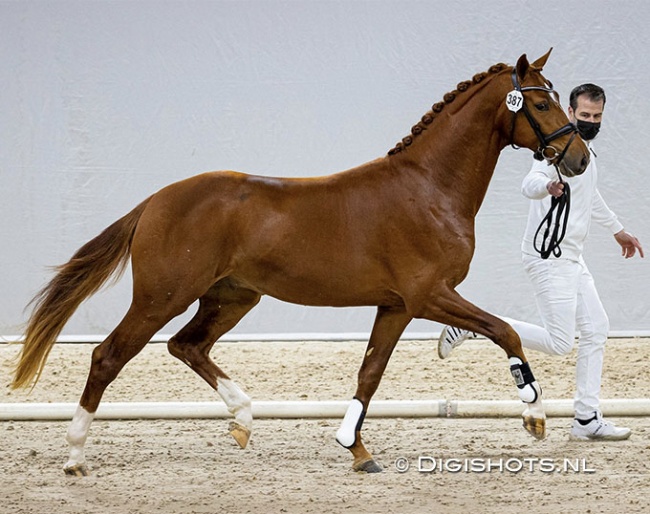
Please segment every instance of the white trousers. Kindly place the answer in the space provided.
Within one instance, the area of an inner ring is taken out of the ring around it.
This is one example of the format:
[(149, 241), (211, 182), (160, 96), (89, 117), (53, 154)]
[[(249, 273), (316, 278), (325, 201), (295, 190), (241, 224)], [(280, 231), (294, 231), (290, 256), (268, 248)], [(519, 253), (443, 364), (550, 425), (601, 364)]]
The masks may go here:
[(579, 262), (563, 259), (545, 259), (523, 254), (523, 265), (533, 285), (537, 307), (544, 327), (508, 318), (502, 318), (511, 325), (521, 338), (523, 347), (553, 355), (562, 355), (570, 352), (575, 344), (576, 329), (579, 334), (576, 367), (576, 390), (574, 400), (576, 418), (586, 419), (592, 417), (595, 411), (599, 409), (599, 398), (605, 346), (609, 329), (609, 321), (596, 289), (593, 278), (581, 256)]

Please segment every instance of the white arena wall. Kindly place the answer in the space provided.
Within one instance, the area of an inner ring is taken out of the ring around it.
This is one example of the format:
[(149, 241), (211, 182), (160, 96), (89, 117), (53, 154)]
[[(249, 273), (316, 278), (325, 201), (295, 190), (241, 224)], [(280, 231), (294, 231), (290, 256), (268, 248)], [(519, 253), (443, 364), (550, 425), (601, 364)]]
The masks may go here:
[[(543, 3), (512, 1), (271, 1), (8, 1), (0, 0), (0, 189), (2, 193), (0, 233), (0, 335), (19, 335), (29, 300), (51, 276), (50, 267), (67, 261), (76, 249), (153, 192), (170, 183), (204, 171), (230, 169), (273, 176), (315, 176), (347, 169), (385, 154), (431, 106), (462, 81), (498, 62), (514, 63), (523, 52), (533, 59), (555, 47), (545, 70), (566, 104), (572, 86), (591, 81), (605, 87), (608, 97), (603, 128), (596, 144), (603, 197), (650, 253), (650, 181), (646, 170), (650, 38), (650, 3), (640, 0), (619, 3), (600, 0), (589, 2), (549, 0)], [(532, 291), (520, 265), (520, 239), (526, 221), (527, 201), (520, 195), (520, 183), (532, 160), (530, 151), (504, 149), (477, 223), (477, 249), (470, 274), (459, 290), (470, 300), (493, 313), (538, 322)], [(650, 259), (623, 260), (612, 236), (595, 226), (585, 254), (609, 314), (613, 334), (650, 335)], [(267, 298), (230, 333), (232, 338), (341, 338), (367, 335), (374, 319), (373, 308), (330, 309), (289, 305)], [(127, 273), (120, 283), (85, 302), (64, 330), (65, 338), (99, 337), (111, 331), (129, 306), (131, 282)], [(440, 332), (438, 324), (416, 319), (407, 330), (407, 337)], [(177, 331), (188, 318), (190, 311), (164, 328), (164, 335)]]

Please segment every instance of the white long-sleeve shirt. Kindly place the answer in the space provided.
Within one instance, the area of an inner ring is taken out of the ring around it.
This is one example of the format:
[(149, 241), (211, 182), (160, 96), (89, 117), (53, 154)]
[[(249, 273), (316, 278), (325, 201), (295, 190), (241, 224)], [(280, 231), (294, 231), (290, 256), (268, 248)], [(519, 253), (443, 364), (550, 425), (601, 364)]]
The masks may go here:
[[(599, 192), (597, 186), (597, 170), (595, 154), (591, 152), (590, 163), (584, 173), (578, 176), (561, 178), (570, 185), (571, 192), (569, 217), (565, 236), (560, 245), (562, 253), (560, 258), (578, 261), (583, 252), (584, 244), (589, 232), (592, 220), (610, 231), (613, 235), (623, 229), (623, 225), (619, 222), (616, 215), (606, 204)], [(527, 224), (522, 243), (522, 253), (539, 256), (533, 245), (533, 239), (540, 224), (550, 208), (551, 197), (546, 187), (550, 180), (557, 180), (558, 176), (555, 167), (551, 165), (547, 165), (545, 161), (534, 161), (532, 168), (522, 182), (522, 194), (531, 199)], [(538, 238), (538, 247), (540, 247), (543, 229)], [(549, 258), (555, 258), (552, 254)]]

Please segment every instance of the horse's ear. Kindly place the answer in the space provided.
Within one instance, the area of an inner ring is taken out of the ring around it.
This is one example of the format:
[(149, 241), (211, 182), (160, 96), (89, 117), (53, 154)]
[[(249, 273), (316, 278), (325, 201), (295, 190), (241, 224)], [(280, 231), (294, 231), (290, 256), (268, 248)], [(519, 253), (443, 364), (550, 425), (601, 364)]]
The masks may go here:
[(532, 66), (541, 71), (545, 65), (553, 49), (553, 47), (551, 47), (547, 53), (536, 60), (536, 61), (532, 63)]
[(541, 71), (546, 63), (550, 55), (553, 48), (551, 47), (548, 52), (536, 60), (531, 64), (528, 61), (526, 54), (523, 54), (519, 59), (516, 66), (517, 74), (520, 80), (523, 80), (530, 67), (537, 71)]
[(523, 80), (528, 70), (530, 65), (527, 58), (526, 54), (522, 54), (518, 60), (516, 66), (516, 72), (519, 79), (521, 81)]

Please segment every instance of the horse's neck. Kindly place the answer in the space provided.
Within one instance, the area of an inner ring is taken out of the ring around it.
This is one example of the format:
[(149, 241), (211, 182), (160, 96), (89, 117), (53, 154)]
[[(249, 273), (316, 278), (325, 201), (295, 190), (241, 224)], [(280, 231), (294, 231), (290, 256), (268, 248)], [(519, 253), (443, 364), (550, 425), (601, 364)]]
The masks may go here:
[(460, 208), (475, 215), (481, 206), (498, 160), (499, 155), (505, 144), (501, 136), (496, 129), (494, 117), (498, 108), (482, 102), (476, 97), (451, 111), (425, 134), (418, 145), (414, 145), (405, 152), (409, 160), (427, 175), (431, 184), (439, 193), (453, 197)]

